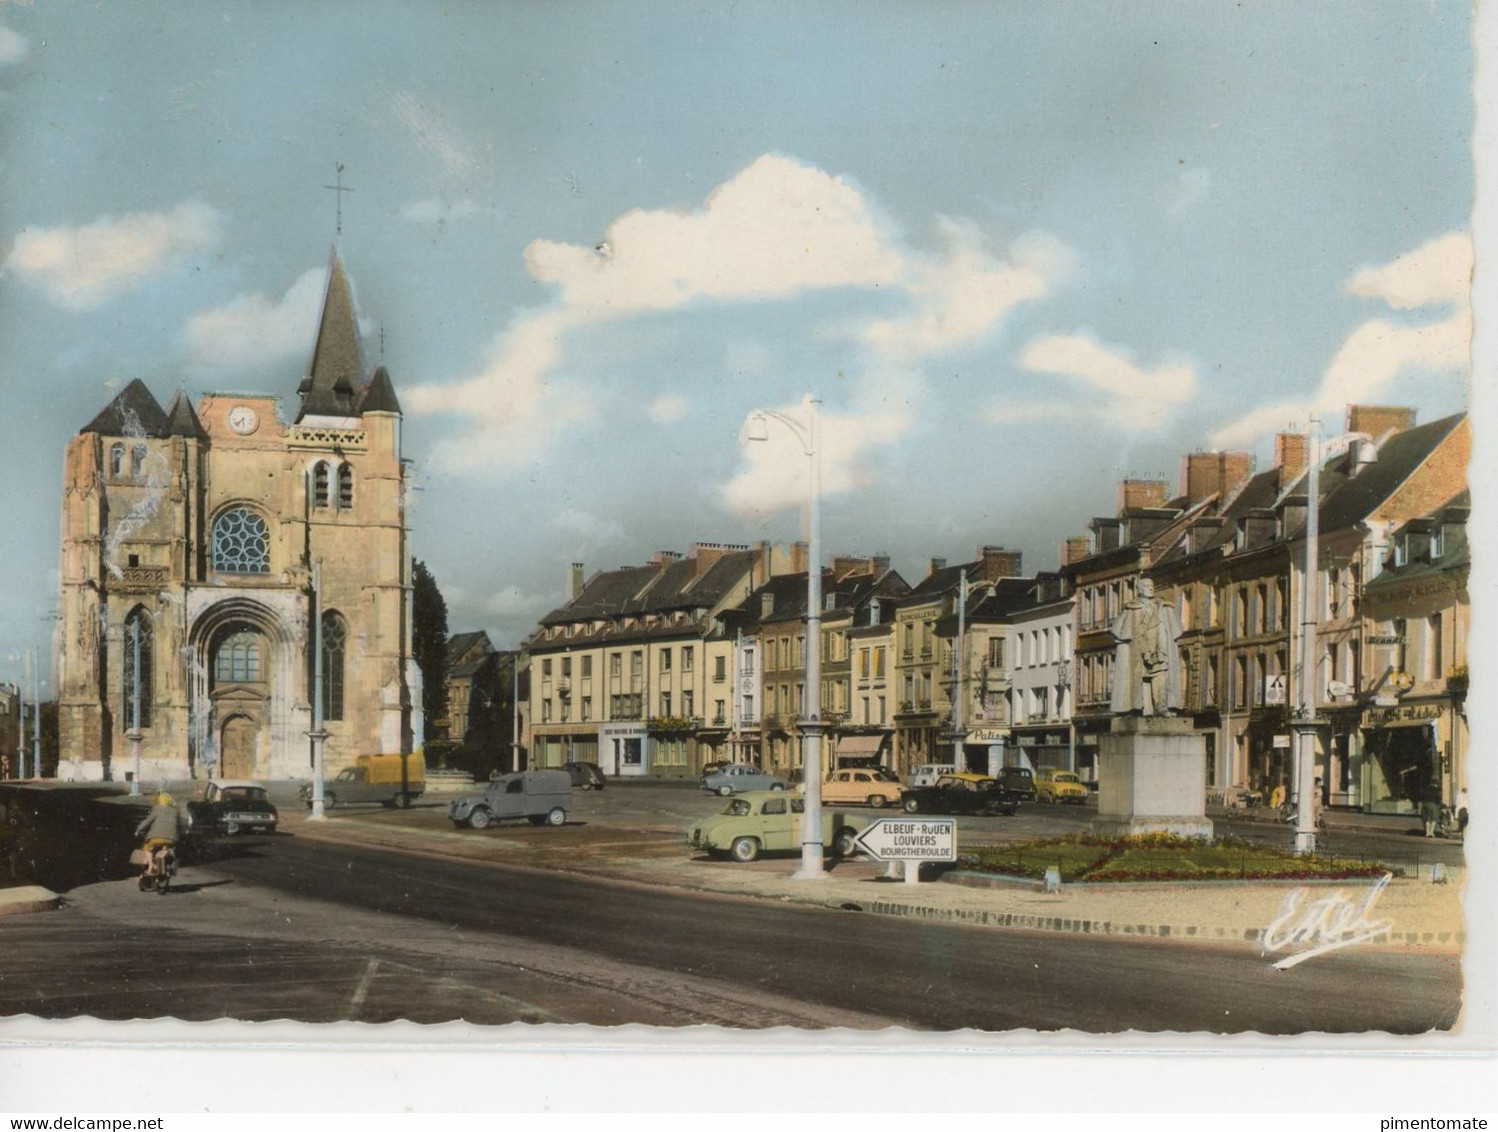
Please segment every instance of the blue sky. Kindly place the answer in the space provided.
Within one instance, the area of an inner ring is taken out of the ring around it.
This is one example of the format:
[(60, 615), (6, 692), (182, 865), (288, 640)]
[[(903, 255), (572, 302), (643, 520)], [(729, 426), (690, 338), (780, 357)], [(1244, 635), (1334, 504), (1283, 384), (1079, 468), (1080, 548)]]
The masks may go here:
[[(810, 390), (823, 397), (826, 551), (886, 554), (914, 582), (932, 555), (963, 561), (985, 542), (1022, 548), (1027, 570), (1055, 566), (1059, 542), (1112, 508), (1119, 478), (1175, 472), (1184, 451), (1245, 447), (1267, 462), (1274, 433), (1319, 414), (1334, 433), (1349, 401), (1413, 404), (1426, 421), (1466, 406), (1473, 99), (1468, 4), (704, 3), (39, 3), (0, 9), (0, 435), (7, 588), (0, 596), (0, 679), (15, 679), (19, 650), (46, 643), (54, 603), (63, 444), (129, 380), (141, 377), (164, 403), (176, 389), (270, 391), (294, 414), (329, 246), (336, 241), (354, 286), (371, 362), (383, 355), (407, 414), (406, 455), (414, 461), (413, 547), (447, 592), (453, 629), (485, 628), (506, 647), (560, 600), (567, 562), (610, 568), (695, 542), (799, 538), (806, 463), (788, 432), (749, 447), (741, 425), (757, 406), (795, 413)], [(334, 237), (335, 164), (344, 164), (343, 235)]]

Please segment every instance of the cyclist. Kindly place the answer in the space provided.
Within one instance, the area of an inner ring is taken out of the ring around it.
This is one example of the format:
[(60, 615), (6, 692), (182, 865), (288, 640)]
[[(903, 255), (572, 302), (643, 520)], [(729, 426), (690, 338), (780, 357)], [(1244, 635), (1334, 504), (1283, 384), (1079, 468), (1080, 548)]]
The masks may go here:
[(180, 816), (171, 796), (163, 790), (157, 796), (151, 810), (136, 828), (136, 837), (145, 837), (144, 848), (147, 858), (146, 868), (140, 879), (140, 887), (144, 890), (165, 866), (165, 854), (174, 848), (180, 837)]

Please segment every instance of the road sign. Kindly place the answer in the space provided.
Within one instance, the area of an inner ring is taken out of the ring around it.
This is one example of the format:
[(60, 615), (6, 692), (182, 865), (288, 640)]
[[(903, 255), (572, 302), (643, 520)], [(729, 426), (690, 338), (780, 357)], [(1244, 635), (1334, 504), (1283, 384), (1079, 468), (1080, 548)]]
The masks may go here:
[(1265, 677), (1265, 688), (1264, 703), (1269, 704), (1282, 704), (1286, 703), (1287, 681), (1286, 675), (1280, 674), (1270, 674)]
[(951, 818), (882, 818), (872, 823), (856, 837), (856, 848), (881, 861), (956, 861), (956, 821)]

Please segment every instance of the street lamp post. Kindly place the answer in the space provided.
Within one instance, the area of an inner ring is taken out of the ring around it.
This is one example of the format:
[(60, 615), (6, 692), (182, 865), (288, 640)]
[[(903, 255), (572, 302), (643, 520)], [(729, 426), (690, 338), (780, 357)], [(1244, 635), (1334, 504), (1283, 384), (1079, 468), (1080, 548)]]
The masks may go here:
[(313, 778), (310, 820), (324, 820), (324, 747), (327, 736), (323, 723), (324, 674), (323, 669), (323, 641), (320, 584), (320, 559), (314, 559), (312, 566), (312, 614), (314, 637), (314, 669), (312, 717), (312, 728), (308, 735), (313, 745)]
[(773, 410), (756, 410), (750, 417), (746, 438), (752, 441), (768, 440), (768, 420), (773, 419), (786, 426), (798, 439), (810, 461), (810, 488), (808, 508), (808, 583), (805, 661), (805, 685), (801, 723), (804, 802), (801, 830), (802, 864), (792, 879), (813, 880), (825, 877), (822, 837), (821, 799), (823, 722), (820, 711), (820, 631), (821, 593), (819, 399), (813, 394), (808, 400), (809, 420), (805, 422)]
[(138, 618), (131, 621), (132, 657), (131, 724), (127, 737), (132, 752), (133, 772), (129, 794), (138, 797), (142, 793), (140, 784), (142, 772), (141, 752), (142, 738), (140, 723), (141, 650), (140, 645), (141, 623)]
[(1319, 583), (1319, 472), (1323, 456), (1372, 439), (1363, 433), (1347, 433), (1328, 442), (1323, 450), (1319, 435), (1319, 418), (1312, 415), (1307, 432), (1307, 514), (1305, 534), (1304, 575), (1300, 598), (1300, 676), (1295, 717), (1292, 721), (1295, 743), (1292, 784), (1296, 799), (1294, 850), (1299, 856), (1313, 854), (1316, 847), (1315, 810), (1315, 744), (1320, 722), (1317, 717), (1316, 658), (1320, 612)]

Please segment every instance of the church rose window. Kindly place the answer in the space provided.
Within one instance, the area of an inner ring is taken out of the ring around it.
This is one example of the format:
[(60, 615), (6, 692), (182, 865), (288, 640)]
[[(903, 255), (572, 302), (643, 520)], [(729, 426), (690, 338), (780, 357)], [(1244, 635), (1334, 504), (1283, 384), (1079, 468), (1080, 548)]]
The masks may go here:
[(269, 573), (267, 528), (263, 519), (247, 508), (237, 507), (224, 512), (214, 523), (212, 541), (213, 569), (219, 572), (249, 574)]

